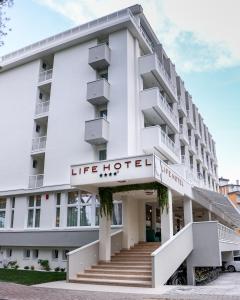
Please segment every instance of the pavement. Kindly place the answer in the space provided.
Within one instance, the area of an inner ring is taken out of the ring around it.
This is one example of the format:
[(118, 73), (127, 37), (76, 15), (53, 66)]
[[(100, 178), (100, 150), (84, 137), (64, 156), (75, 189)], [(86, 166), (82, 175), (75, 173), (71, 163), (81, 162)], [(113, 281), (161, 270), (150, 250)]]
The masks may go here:
[(29, 287), (10, 283), (0, 283), (0, 300), (65, 300), (128, 300), (168, 300), (172, 299), (183, 300), (240, 300), (240, 273), (223, 273), (216, 281), (204, 286), (163, 286), (155, 289), (149, 288), (142, 288), (126, 287), (112, 286), (94, 285), (67, 283), (62, 281), (47, 283)]

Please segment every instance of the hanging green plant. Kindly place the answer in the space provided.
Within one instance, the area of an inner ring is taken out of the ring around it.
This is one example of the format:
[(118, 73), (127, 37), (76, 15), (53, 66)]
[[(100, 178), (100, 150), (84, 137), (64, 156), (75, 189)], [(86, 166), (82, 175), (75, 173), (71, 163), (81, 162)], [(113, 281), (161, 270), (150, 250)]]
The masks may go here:
[(107, 216), (108, 217), (112, 217), (113, 207), (113, 193), (124, 192), (135, 190), (157, 190), (157, 199), (160, 208), (162, 212), (165, 208), (168, 209), (168, 191), (167, 187), (166, 187), (161, 184), (157, 182), (152, 182), (150, 183), (136, 184), (128, 185), (124, 185), (112, 187), (100, 187), (99, 189), (100, 205), (100, 215), (102, 216), (103, 214)]

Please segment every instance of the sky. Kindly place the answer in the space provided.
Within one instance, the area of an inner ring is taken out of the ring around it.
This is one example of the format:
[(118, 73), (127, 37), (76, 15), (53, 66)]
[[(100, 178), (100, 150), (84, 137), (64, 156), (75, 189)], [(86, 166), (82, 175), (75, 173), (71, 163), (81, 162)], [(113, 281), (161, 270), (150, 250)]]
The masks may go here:
[(240, 177), (240, 41), (240, 20), (239, 16), (240, 6), (240, 0), (204, 0), (198, 1), (186, 0), (67, 0), (15, 0), (14, 6), (7, 11), (11, 19), (7, 25), (12, 29), (6, 37), (4, 46), (0, 47), (0, 56), (70, 28), (134, 4), (141, 4), (146, 16), (171, 60), (175, 63), (177, 72), (183, 79), (187, 88), (198, 108), (216, 143), (217, 154), (219, 167), (219, 175), (229, 179), (233, 182)]

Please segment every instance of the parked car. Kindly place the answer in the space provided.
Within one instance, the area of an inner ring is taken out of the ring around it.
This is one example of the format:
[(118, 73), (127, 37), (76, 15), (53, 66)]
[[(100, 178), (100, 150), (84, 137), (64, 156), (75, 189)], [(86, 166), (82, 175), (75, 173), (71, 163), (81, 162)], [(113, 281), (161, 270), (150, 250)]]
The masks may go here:
[(235, 256), (233, 261), (227, 262), (226, 262), (225, 266), (225, 270), (228, 270), (230, 272), (240, 271), (240, 256)]

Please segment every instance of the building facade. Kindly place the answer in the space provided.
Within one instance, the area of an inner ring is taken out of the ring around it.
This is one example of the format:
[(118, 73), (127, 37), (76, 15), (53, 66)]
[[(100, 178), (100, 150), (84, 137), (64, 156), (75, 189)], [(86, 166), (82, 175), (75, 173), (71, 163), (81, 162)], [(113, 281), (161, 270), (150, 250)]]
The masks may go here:
[[(93, 164), (105, 162), (103, 173), (98, 176), (109, 176), (108, 184), (122, 184), (126, 181), (136, 183), (152, 180), (161, 182), (169, 188), (168, 199), (173, 199), (172, 214), (164, 217), (154, 199), (155, 193), (147, 194), (143, 191), (134, 196), (115, 195), (113, 215), (107, 228), (123, 230), (124, 247), (129, 248), (140, 241), (146, 241), (146, 226), (161, 232), (162, 241), (172, 238), (174, 234), (194, 221), (219, 221), (230, 228), (235, 224), (231, 217), (236, 211), (225, 214), (212, 204), (203, 204), (205, 198), (193, 193), (194, 187), (217, 194), (218, 186), (216, 147), (211, 134), (183, 81), (176, 71), (173, 63), (167, 55), (144, 15), (141, 6), (136, 5), (85, 24), (3, 56), (0, 65), (0, 99), (2, 107), (0, 114), (0, 134), (2, 138), (0, 164), (0, 266), (16, 260), (20, 267), (29, 266), (39, 268), (38, 259), (48, 259), (51, 268), (61, 267), (66, 269), (67, 253), (100, 238), (109, 242), (109, 232), (98, 230), (101, 219), (99, 212), (100, 203), (98, 193), (99, 182), (88, 177), (86, 182), (74, 174), (81, 169), (72, 166), (85, 166), (82, 172), (88, 176), (89, 170), (88, 161), (91, 166), (91, 174), (98, 173)], [(160, 174), (168, 175), (168, 180), (157, 174), (145, 176), (145, 166), (142, 173), (127, 164), (131, 176), (127, 173), (119, 180), (120, 168), (119, 159), (136, 157), (134, 164), (139, 164), (137, 157), (151, 160), (151, 166), (157, 166), (156, 161), (161, 160)], [(130, 220), (136, 209), (142, 212), (131, 227)], [(101, 259), (108, 260), (110, 251), (105, 248), (101, 250)], [(114, 160), (117, 164), (109, 173), (105, 171)], [(148, 216), (146, 204), (151, 207), (151, 217)], [(165, 232), (164, 219), (171, 228)], [(201, 202), (192, 205), (194, 199)], [(142, 206), (138, 206), (137, 198)]]

